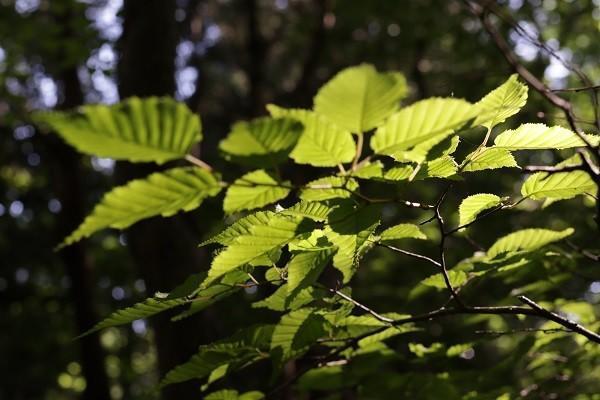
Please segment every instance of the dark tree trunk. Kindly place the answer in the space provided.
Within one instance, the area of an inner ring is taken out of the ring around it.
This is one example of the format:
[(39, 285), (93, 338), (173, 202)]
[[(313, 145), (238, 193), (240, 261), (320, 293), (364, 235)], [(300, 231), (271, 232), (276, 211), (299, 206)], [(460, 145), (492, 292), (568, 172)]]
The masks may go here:
[[(52, 152), (53, 183), (55, 192), (62, 205), (62, 210), (56, 232), (57, 242), (72, 232), (81, 222), (85, 216), (80, 156), (73, 150), (56, 137), (49, 137), (48, 143)], [(71, 296), (74, 309), (77, 327), (80, 333), (88, 329), (99, 320), (95, 311), (92, 298), (93, 290), (93, 265), (86, 251), (85, 241), (81, 241), (61, 250), (59, 254), (71, 281)], [(104, 366), (104, 353), (101, 347), (98, 334), (91, 334), (74, 343), (80, 345), (80, 355), (83, 375), (86, 380), (86, 388), (81, 399), (88, 400), (104, 400), (109, 398), (108, 380)], [(83, 97), (75, 66), (64, 70), (59, 77), (64, 87), (64, 99), (61, 108), (71, 108), (81, 105), (83, 101)]]
[[(120, 56), (118, 68), (119, 90), (121, 98), (172, 95), (175, 91), (175, 55), (177, 40), (177, 28), (174, 15), (176, 2), (161, 0), (126, 0), (124, 4), (124, 29), (119, 45)], [(146, 282), (149, 292), (170, 290), (185, 279), (189, 274), (206, 268), (203, 264), (203, 254), (196, 246), (199, 240), (189, 230), (183, 216), (179, 215), (168, 219), (154, 218), (137, 223), (127, 231), (128, 246), (140, 272)], [(169, 315), (160, 315), (151, 319), (155, 333), (159, 371), (161, 376), (178, 364), (184, 362), (193, 355), (207, 330), (196, 325), (192, 319), (173, 324), (169, 319)], [(197, 384), (178, 384), (163, 390), (164, 399), (191, 399), (200, 396)], [(144, 176), (156, 169), (156, 165), (146, 165), (122, 163), (118, 167), (119, 180), (124, 181)]]

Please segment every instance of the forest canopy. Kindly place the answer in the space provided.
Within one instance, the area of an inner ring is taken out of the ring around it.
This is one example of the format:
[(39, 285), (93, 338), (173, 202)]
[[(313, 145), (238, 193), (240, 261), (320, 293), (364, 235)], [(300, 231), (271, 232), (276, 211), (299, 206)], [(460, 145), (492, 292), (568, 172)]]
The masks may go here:
[(5, 334), (0, 347), (7, 356), (0, 398), (95, 399), (205, 398), (210, 399), (375, 399), (398, 398), (498, 399), (555, 398), (595, 399), (600, 391), (600, 287), (598, 235), (600, 228), (600, 118), (597, 56), (600, 6), (593, 1), (454, 1), (374, 2), (313, 0), (267, 1), (20, 1), (0, 3), (0, 110), (4, 161), (0, 171), (0, 244), (7, 266), (0, 282)]

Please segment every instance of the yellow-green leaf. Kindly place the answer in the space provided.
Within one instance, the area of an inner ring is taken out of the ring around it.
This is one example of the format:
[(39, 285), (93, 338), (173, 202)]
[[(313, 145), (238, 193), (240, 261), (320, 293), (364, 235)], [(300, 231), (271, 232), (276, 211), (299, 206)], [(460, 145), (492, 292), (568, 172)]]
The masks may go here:
[[(474, 110), (472, 105), (466, 101), (452, 98), (433, 98), (420, 101), (395, 113), (381, 126), (377, 130), (371, 140), (371, 147), (377, 154), (393, 155), (397, 160), (408, 159), (412, 161), (423, 161), (428, 151), (474, 118)], [(416, 147), (416, 151), (407, 156), (406, 151)]]
[(474, 122), (474, 125), (482, 125), (489, 129), (503, 122), (508, 118), (517, 113), (525, 105), (528, 95), (528, 90), (527, 86), (519, 81), (517, 74), (513, 74), (506, 82), (483, 97), (475, 106), (478, 111), (478, 115)]
[(464, 199), (459, 206), (459, 225), (462, 226), (471, 222), (475, 219), (480, 212), (497, 206), (502, 203), (502, 199), (497, 195), (485, 193), (481, 193), (470, 196)]
[(272, 116), (279, 117), (286, 117), (294, 119), (302, 123), (304, 127), (303, 131), (297, 143), (290, 156), (296, 163), (305, 164), (322, 167), (334, 166), (352, 161), (356, 152), (355, 144), (350, 131), (343, 129), (325, 117), (319, 114), (308, 110), (296, 109), (285, 109), (272, 105), (267, 106), (267, 107)]
[(69, 245), (102, 229), (110, 227), (119, 229), (123, 229), (142, 219), (160, 215), (165, 217), (173, 215), (179, 211), (189, 211), (198, 207), (206, 197), (217, 195), (221, 189), (221, 184), (212, 174), (195, 167), (182, 167), (168, 170), (158, 173), (154, 173), (143, 179), (134, 180), (123, 186), (118, 187), (107, 193), (91, 213), (75, 231), (64, 240), (61, 246)]
[(243, 210), (248, 210), (262, 207), (266, 205), (271, 204), (286, 197), (290, 193), (289, 183), (280, 183), (276, 180), (264, 170), (256, 170), (244, 175), (235, 181), (228, 189), (225, 196), (223, 207), (225, 212), (231, 213)]
[(324, 115), (339, 126), (355, 133), (363, 133), (379, 125), (398, 108), (400, 100), (405, 97), (408, 91), (406, 81), (403, 75), (399, 73), (380, 73), (371, 65), (363, 64), (358, 66), (344, 69), (336, 75), (320, 89), (314, 100), (314, 108), (317, 113)]
[(50, 126), (69, 144), (81, 152), (102, 157), (139, 162), (150, 162), (163, 163), (167, 161), (184, 157), (195, 142), (202, 140), (200, 118), (190, 111), (184, 103), (177, 102), (169, 98), (158, 98), (154, 97), (142, 99), (134, 97), (113, 105), (85, 105), (76, 112), (44, 112), (36, 115), (36, 120)]

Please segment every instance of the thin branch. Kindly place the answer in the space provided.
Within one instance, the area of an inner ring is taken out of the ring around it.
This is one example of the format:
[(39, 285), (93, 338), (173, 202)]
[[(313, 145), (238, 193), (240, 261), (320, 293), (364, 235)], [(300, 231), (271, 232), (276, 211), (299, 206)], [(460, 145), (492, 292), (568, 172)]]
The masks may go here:
[(445, 236), (449, 236), (460, 230), (468, 227), (478, 222), (484, 218), (493, 214), (503, 209), (508, 208), (506, 205), (502, 204), (490, 210), (479, 215), (473, 220), (469, 222), (459, 226), (444, 233)]
[(328, 291), (335, 294), (340, 297), (350, 302), (361, 309), (365, 311), (371, 315), (378, 320), (385, 323), (390, 324), (394, 322), (394, 320), (390, 318), (385, 317), (363, 304), (354, 299), (340, 291), (332, 288), (327, 288)]
[(395, 247), (387, 244), (382, 243), (378, 243), (379, 246), (387, 248), (391, 250), (408, 256), (426, 261), (438, 267), (442, 267), (442, 265), (437, 261), (429, 257), (416, 253), (415, 253)]
[(591, 260), (596, 262), (600, 261), (600, 255), (596, 254), (593, 253), (576, 245), (567, 239), (566, 242), (569, 247), (583, 256)]
[(600, 90), (600, 85), (593, 85), (591, 86), (573, 88), (553, 89), (552, 92), (575, 92), (590, 91), (588, 90), (595, 91)]
[(197, 166), (210, 172), (214, 169), (210, 166), (210, 165), (203, 161), (190, 154), (186, 154), (184, 158), (185, 158), (185, 160)]
[(545, 309), (530, 299), (525, 296), (518, 296), (518, 299), (533, 309), (537, 311), (539, 315), (547, 319), (557, 323), (569, 329), (574, 332), (578, 333), (597, 343), (600, 343), (600, 335), (597, 333), (591, 331), (576, 322)]
[(525, 166), (522, 169), (522, 173), (541, 172), (553, 173), (568, 172), (580, 170), (584, 170), (583, 165), (579, 164), (580, 165), (572, 165), (559, 167), (555, 166), (539, 166), (535, 165)]
[(569, 329), (563, 328), (546, 329), (530, 328), (524, 328), (522, 329), (514, 329), (505, 331), (483, 330), (478, 330), (474, 332), (477, 334), (483, 334), (497, 336), (520, 333), (548, 333), (567, 332), (571, 332)]
[[(544, 309), (524, 296), (519, 296), (520, 300), (526, 302), (529, 307), (513, 306), (487, 307), (442, 308), (427, 313), (395, 320), (392, 323), (393, 327), (406, 324), (430, 321), (450, 316), (465, 315), (520, 315), (531, 316), (551, 320), (568, 329), (569, 331), (583, 335), (591, 341), (596, 343), (600, 343), (600, 335), (599, 335), (576, 323)], [(330, 353), (322, 358), (318, 365), (323, 365), (329, 361), (335, 360), (339, 355), (348, 349), (357, 345), (362, 339), (379, 333), (390, 327), (384, 326), (359, 335), (349, 340), (343, 345), (336, 348)], [(307, 365), (300, 370), (293, 376), (285, 382), (273, 389), (266, 397), (271, 398), (277, 393), (296, 382), (299, 378), (314, 367), (313, 365)]]
[(520, 76), (524, 80), (535, 90), (547, 99), (550, 103), (564, 112), (568, 123), (572, 129), (586, 145), (591, 150), (595, 152), (595, 147), (582, 132), (577, 125), (571, 103), (552, 92), (549, 88), (521, 64), (511, 48), (504, 38), (495, 27), (488, 16), (488, 9), (473, 5), (467, 0), (465, 0), (470, 6), (471, 11), (477, 16), (499, 50), (507, 61)]
[(460, 308), (466, 308), (465, 305), (460, 298), (457, 292), (451, 283), (447, 269), (445, 257), (445, 243), (447, 236), (445, 232), (444, 221), (440, 211), (440, 208), (444, 201), (452, 185), (453, 184), (449, 184), (440, 197), (435, 207), (434, 216), (437, 223), (440, 234), (439, 253), (439, 265), (446, 286), (452, 297)]

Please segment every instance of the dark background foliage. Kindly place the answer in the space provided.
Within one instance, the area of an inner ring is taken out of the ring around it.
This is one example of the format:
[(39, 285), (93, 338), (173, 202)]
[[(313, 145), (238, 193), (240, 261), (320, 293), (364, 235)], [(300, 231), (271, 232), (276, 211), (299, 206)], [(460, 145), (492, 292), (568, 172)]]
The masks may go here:
[[(84, 218), (98, 198), (110, 187), (157, 168), (80, 156), (55, 137), (38, 131), (30, 121), (31, 110), (69, 108), (93, 102), (112, 103), (129, 96), (172, 95), (202, 116), (204, 138), (201, 157), (232, 177), (242, 170), (220, 159), (215, 149), (234, 121), (264, 114), (267, 103), (298, 107), (309, 106), (318, 87), (343, 67), (369, 61), (381, 70), (401, 70), (411, 85), (410, 101), (432, 96), (455, 96), (474, 101), (504, 81), (512, 71), (463, 1), (323, 0), (0, 0), (0, 355), (0, 399), (155, 399), (160, 395), (152, 390), (161, 374), (187, 359), (199, 345), (229, 334), (259, 318), (273, 318), (271, 314), (247, 311), (260, 292), (231, 298), (183, 322), (169, 323), (169, 315), (107, 330), (75, 342), (71, 339), (109, 313), (160, 291), (168, 291), (193, 272), (207, 269), (209, 254), (195, 245), (225, 223), (218, 200), (208, 201), (199, 210), (167, 220), (155, 219), (139, 223), (125, 232), (107, 231), (57, 253), (52, 248)], [(404, 382), (406, 397), (439, 391), (450, 398), (460, 391), (437, 374), (450, 369), (464, 372), (464, 393), (508, 386), (523, 397), (540, 398), (557, 391), (567, 396), (577, 374), (598, 374), (598, 357), (565, 359), (562, 369), (547, 367), (539, 377), (515, 376), (527, 348), (527, 337), (516, 334), (499, 338), (469, 357), (456, 360), (411, 359), (405, 345), (397, 344), (403, 360), (392, 362), (364, 384), (385, 398)], [(561, 60), (578, 65), (593, 79), (600, 80), (600, 1), (512, 0), (497, 2), (504, 18), (496, 18), (499, 28), (526, 66), (553, 88), (582, 85)], [(374, 250), (355, 279), (354, 294), (379, 311), (424, 312), (442, 295), (431, 294), (411, 303), (407, 298), (412, 284), (432, 273), (429, 267)], [(592, 209), (581, 199), (536, 213), (503, 215), (472, 229), (471, 236), (487, 247), (498, 236), (524, 226), (578, 227), (577, 241), (584, 247), (598, 242)], [(600, 274), (596, 265), (585, 265), (574, 273), (567, 258), (560, 264), (532, 272), (541, 292), (552, 298), (580, 298), (597, 307), (600, 290)], [(462, 197), (477, 192), (510, 193), (520, 178), (520, 172), (493, 172), (459, 185), (449, 202), (454, 209)], [(481, 339), (458, 320), (432, 324), (414, 341), (455, 343)], [(532, 90), (525, 110), (512, 122), (564, 123), (563, 117)], [(593, 111), (585, 92), (567, 93), (585, 127), (594, 132)], [(227, 378), (229, 384), (242, 390), (256, 388), (257, 379), (268, 373), (268, 365)], [(488, 302), (503, 300), (515, 287), (508, 281), (496, 281), (484, 290)], [(200, 398), (199, 385), (187, 384), (165, 390), (164, 398)], [(440, 189), (429, 181), (408, 194), (415, 199), (432, 200)], [(472, 251), (464, 242), (449, 244), (449, 265), (453, 265)], [(293, 179), (304, 181), (316, 173), (310, 167), (285, 171)], [(556, 362), (578, 350), (572, 341), (555, 350)], [(550, 164), (558, 155), (543, 151), (527, 162)], [(494, 369), (474, 383), (473, 373), (495, 365)], [(540, 48), (538, 41), (547, 44), (557, 58)], [(530, 382), (544, 382), (544, 387), (533, 387)]]

